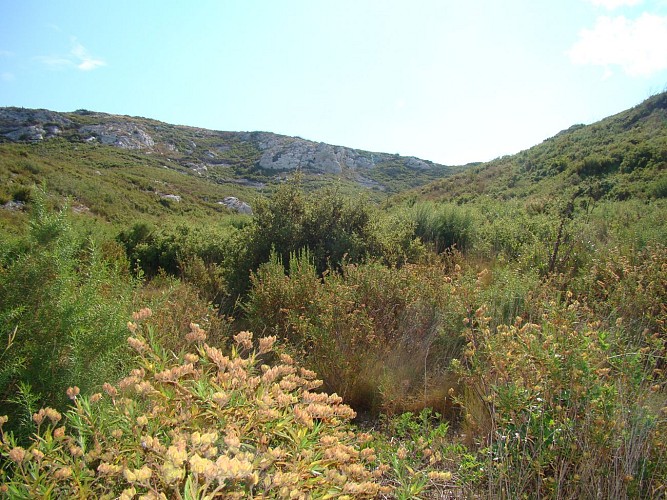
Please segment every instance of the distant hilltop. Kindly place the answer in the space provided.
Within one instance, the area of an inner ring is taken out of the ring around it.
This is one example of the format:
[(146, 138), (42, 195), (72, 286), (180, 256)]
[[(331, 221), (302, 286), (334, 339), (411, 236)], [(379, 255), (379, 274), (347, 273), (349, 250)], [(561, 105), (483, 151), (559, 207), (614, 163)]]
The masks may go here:
[[(405, 187), (415, 187), (450, 174), (459, 169), (412, 157), (365, 151), (266, 132), (224, 132), (192, 127), (172, 125), (146, 118), (113, 115), (83, 110), (67, 113), (15, 107), (0, 108), (0, 141), (38, 142), (55, 138), (60, 138), (75, 142), (98, 144), (163, 156), (166, 160), (188, 168), (198, 175), (207, 176), (213, 171), (217, 177), (252, 173), (251, 179), (245, 179), (250, 184), (259, 177), (273, 178), (298, 170), (305, 174), (338, 176), (373, 190), (393, 192)], [(393, 185), (400, 180), (401, 186)]]

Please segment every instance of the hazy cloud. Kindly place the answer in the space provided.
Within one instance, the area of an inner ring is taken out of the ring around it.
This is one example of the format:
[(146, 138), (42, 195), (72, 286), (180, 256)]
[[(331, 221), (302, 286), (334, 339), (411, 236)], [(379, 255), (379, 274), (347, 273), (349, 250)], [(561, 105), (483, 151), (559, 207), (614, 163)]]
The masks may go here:
[(15, 76), (13, 73), (9, 72), (4, 72), (0, 74), (0, 80), (7, 82), (10, 82), (15, 80)]
[(101, 59), (95, 58), (88, 53), (84, 46), (79, 43), (76, 39), (73, 39), (73, 47), (70, 54), (76, 59), (78, 64), (76, 64), (77, 68), (84, 71), (92, 70), (107, 64)]
[(55, 69), (60, 69), (74, 66), (74, 62), (70, 59), (65, 57), (57, 56), (38, 56), (34, 59), (46, 65)]
[(591, 29), (584, 29), (579, 34), (579, 40), (573, 45), (568, 53), (573, 63), (583, 65), (595, 65), (605, 67), (605, 77), (610, 75), (610, 66), (620, 66), (625, 73), (631, 76), (647, 76), (667, 68), (667, 17), (645, 13), (635, 20), (622, 16), (613, 17), (603, 16), (597, 19), (595, 26)]
[(39, 56), (36, 59), (50, 67), (57, 68), (76, 68), (82, 71), (89, 71), (106, 65), (105, 61), (99, 58), (93, 57), (88, 51), (76, 38), (71, 38), (72, 47), (68, 55), (44, 56)]
[(611, 10), (621, 7), (626, 6), (634, 6), (642, 3), (642, 0), (589, 0), (593, 5), (605, 7), (606, 9)]

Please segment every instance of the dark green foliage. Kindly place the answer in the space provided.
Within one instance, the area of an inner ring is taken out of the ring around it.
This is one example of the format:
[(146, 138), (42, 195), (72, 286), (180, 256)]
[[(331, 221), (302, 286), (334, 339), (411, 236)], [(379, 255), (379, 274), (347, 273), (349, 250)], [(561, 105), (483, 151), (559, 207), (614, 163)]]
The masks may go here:
[(587, 157), (574, 165), (574, 171), (582, 176), (599, 175), (606, 174), (619, 167), (619, 160), (608, 156), (604, 156), (598, 154)]
[(340, 194), (336, 188), (329, 188), (308, 193), (304, 191), (298, 180), (283, 185), (269, 200), (262, 200), (258, 202), (252, 224), (245, 229), (239, 242), (239, 251), (227, 267), (230, 273), (229, 284), (233, 295), (241, 295), (247, 290), (249, 273), (268, 261), (272, 251), (289, 268), (291, 256), (302, 249), (307, 249), (318, 273), (323, 273), (328, 269), (338, 269), (344, 262), (359, 263), (370, 257), (380, 258), (388, 262), (395, 263), (416, 254), (409, 224), (405, 233), (405, 227), (387, 227), (388, 218), (381, 217), (375, 208), (359, 197), (354, 199)]
[(117, 240), (125, 249), (130, 262), (131, 269), (149, 278), (153, 278), (162, 272), (184, 279), (198, 287), (204, 298), (218, 305), (233, 306), (234, 304), (224, 304), (226, 298), (230, 295), (226, 286), (227, 275), (232, 273), (227, 271), (239, 257), (239, 242), (242, 238), (241, 231), (236, 226), (243, 228), (249, 221), (246, 215), (224, 218), (219, 224), (206, 226), (163, 226), (159, 228), (147, 223), (141, 222), (119, 233)]
[(652, 197), (657, 198), (667, 198), (667, 175), (663, 175), (659, 178), (649, 187), (649, 193)]

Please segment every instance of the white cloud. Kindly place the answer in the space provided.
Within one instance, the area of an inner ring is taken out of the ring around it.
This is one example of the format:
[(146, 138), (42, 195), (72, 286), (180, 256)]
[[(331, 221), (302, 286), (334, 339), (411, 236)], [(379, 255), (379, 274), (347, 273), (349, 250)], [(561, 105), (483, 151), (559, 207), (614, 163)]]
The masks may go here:
[(84, 71), (92, 70), (106, 65), (105, 61), (92, 57), (88, 52), (83, 45), (82, 45), (75, 39), (73, 39), (73, 47), (70, 54), (77, 60), (77, 68)]
[(623, 16), (613, 17), (603, 16), (597, 19), (595, 26), (591, 29), (585, 29), (580, 32), (579, 39), (571, 48), (568, 53), (572, 62), (581, 65), (595, 65), (604, 67), (608, 76), (611, 66), (620, 66), (625, 73), (631, 76), (648, 76), (662, 70), (667, 69), (667, 17), (645, 13), (635, 20), (628, 19)]
[(643, 0), (589, 0), (593, 5), (605, 7), (606, 9), (611, 10), (624, 6), (634, 6), (640, 4)]
[(90, 55), (86, 48), (73, 37), (71, 40), (72, 47), (68, 55), (44, 56), (40, 56), (35, 59), (47, 65), (57, 69), (72, 68), (76, 68), (82, 71), (89, 71), (106, 65), (105, 61)]
[(34, 58), (40, 62), (55, 69), (60, 69), (68, 67), (72, 67), (74, 64), (72, 60), (68, 58), (60, 56), (38, 56)]
[(4, 72), (0, 74), (0, 80), (7, 82), (10, 82), (15, 80), (15, 76), (13, 73), (9, 72)]

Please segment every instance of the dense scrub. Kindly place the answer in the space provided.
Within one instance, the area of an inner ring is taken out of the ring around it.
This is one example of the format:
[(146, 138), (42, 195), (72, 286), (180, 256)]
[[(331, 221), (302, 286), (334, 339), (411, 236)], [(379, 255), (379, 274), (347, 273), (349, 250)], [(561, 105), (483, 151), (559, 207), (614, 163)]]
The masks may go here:
[[(255, 215), (198, 220), (206, 206), (161, 221), (148, 215), (97, 229), (67, 208), (48, 209), (48, 198), (38, 191), (7, 193), (27, 200), (31, 223), (6, 231), (0, 245), (0, 380), (2, 427), (3, 494), (31, 496), (51, 489), (53, 495), (242, 495), (259, 497), (384, 495), (402, 498), (456, 495), (510, 498), (655, 498), (667, 494), (667, 365), (667, 204), (659, 188), (665, 166), (661, 137), (630, 126), (648, 118), (637, 110), (635, 122), (606, 124), (620, 134), (606, 151), (595, 147), (594, 131), (574, 128), (537, 149), (446, 181), (450, 193), (428, 202), (411, 194), (380, 207), (333, 187), (307, 192), (297, 178), (254, 205)], [(557, 148), (576, 139), (590, 152), (554, 159)], [(131, 311), (144, 309), (129, 324), (134, 357), (125, 346)], [(315, 388), (315, 372), (322, 380), (322, 389)], [(664, 105), (654, 102), (660, 120)], [(253, 345), (248, 329), (261, 339)]]

